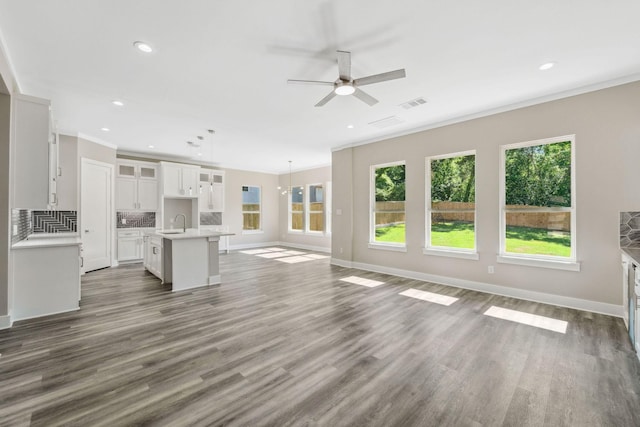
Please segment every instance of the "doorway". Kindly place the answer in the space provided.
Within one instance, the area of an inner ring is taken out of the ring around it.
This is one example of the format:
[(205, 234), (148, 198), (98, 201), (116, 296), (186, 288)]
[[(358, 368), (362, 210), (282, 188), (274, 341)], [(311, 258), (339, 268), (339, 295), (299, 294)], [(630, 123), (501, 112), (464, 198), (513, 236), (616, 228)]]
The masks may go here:
[(113, 216), (113, 181), (114, 165), (89, 159), (81, 158), (81, 201), (80, 232), (83, 254), (83, 273), (112, 266)]

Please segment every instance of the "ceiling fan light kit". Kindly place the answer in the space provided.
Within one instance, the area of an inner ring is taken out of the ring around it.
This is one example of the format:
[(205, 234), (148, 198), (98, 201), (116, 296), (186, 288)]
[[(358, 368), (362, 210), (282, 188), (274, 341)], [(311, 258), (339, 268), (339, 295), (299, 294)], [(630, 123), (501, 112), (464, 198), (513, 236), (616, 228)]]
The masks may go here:
[(289, 79), (288, 84), (330, 85), (335, 88), (315, 105), (317, 108), (323, 106), (337, 95), (342, 96), (353, 95), (370, 106), (377, 104), (378, 100), (360, 89), (359, 86), (377, 83), (406, 77), (406, 73), (404, 69), (400, 69), (392, 71), (360, 78), (354, 80), (351, 75), (351, 53), (347, 51), (338, 51), (337, 52), (337, 58), (339, 75), (338, 79), (334, 82)]

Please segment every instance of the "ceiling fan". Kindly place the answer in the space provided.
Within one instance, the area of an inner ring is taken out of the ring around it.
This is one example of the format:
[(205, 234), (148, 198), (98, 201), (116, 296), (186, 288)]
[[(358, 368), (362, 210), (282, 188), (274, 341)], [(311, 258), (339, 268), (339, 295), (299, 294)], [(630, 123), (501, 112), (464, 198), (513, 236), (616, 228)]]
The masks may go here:
[(405, 69), (400, 69), (383, 73), (355, 79), (351, 78), (351, 52), (337, 50), (337, 57), (339, 76), (337, 80), (333, 82), (289, 79), (287, 82), (291, 84), (325, 85), (333, 86), (333, 90), (316, 104), (315, 107), (321, 107), (337, 95), (352, 95), (371, 106), (379, 101), (362, 90), (358, 87), (362, 86), (406, 77)]

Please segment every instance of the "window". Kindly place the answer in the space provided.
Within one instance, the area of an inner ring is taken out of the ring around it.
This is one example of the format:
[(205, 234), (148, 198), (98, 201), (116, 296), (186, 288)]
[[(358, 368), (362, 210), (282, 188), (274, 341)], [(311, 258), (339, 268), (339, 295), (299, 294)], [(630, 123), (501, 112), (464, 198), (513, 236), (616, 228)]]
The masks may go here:
[(297, 231), (301, 232), (304, 231), (304, 198), (303, 187), (297, 186), (299, 187), (292, 187), (291, 193), (289, 196), (289, 214), (289, 231)]
[(260, 187), (254, 186), (242, 186), (242, 204), (243, 226), (243, 231), (250, 231), (261, 230), (261, 191)]
[(371, 166), (371, 215), (370, 242), (376, 244), (389, 247), (405, 247), (405, 166), (404, 161), (381, 165)]
[(427, 158), (426, 163), (427, 190), (426, 217), (427, 221), (425, 242), (427, 249), (475, 253), (476, 244), (475, 221), (475, 151), (465, 152)]
[(325, 192), (322, 184), (308, 185), (308, 204), (309, 202), (307, 222), (308, 227), (307, 231), (312, 232), (325, 232), (325, 216), (324, 212), (325, 208)]
[(501, 256), (511, 258), (523, 258), (552, 261), (575, 262), (576, 257), (575, 250), (575, 217), (574, 136), (561, 137), (502, 146), (501, 191)]

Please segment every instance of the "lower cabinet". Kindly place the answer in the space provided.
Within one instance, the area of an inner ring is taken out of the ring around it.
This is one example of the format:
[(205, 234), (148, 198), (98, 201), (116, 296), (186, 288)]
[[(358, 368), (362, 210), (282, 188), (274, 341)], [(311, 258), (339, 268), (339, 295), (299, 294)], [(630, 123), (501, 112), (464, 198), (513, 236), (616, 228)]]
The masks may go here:
[(144, 243), (143, 239), (144, 233), (143, 229), (134, 230), (130, 229), (128, 230), (118, 230), (117, 249), (117, 258), (119, 262), (134, 262), (143, 260), (144, 252)]
[(79, 309), (80, 291), (80, 242), (66, 245), (55, 243), (51, 246), (43, 239), (42, 246), (29, 246), (11, 251), (13, 277), (14, 283), (12, 317), (13, 321), (55, 314)]
[(157, 236), (144, 236), (144, 268), (161, 280), (163, 280), (163, 266), (162, 243), (162, 238)]

